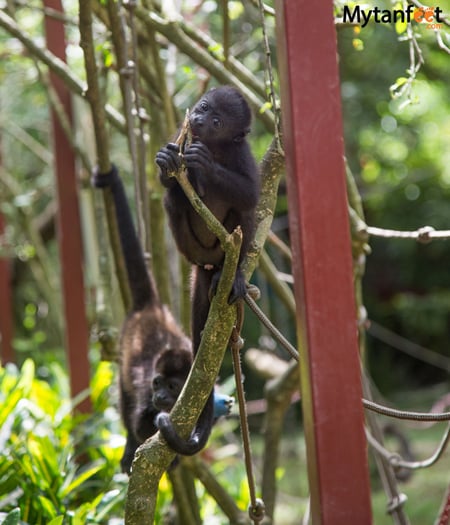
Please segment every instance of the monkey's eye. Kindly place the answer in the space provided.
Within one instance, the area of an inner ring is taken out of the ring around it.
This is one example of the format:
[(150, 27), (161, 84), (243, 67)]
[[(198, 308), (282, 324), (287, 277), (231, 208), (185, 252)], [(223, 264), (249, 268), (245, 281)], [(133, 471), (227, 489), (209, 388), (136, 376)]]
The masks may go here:
[(153, 382), (153, 388), (158, 389), (159, 389), (162, 387), (163, 381), (162, 377), (159, 375), (158, 375), (154, 377)]
[(204, 100), (200, 102), (200, 107), (203, 111), (207, 111), (209, 108), (208, 103)]
[(213, 122), (213, 126), (216, 128), (221, 128), (223, 124), (221, 120), (219, 118), (215, 117), (212, 122)]
[(178, 384), (176, 382), (172, 381), (170, 383), (169, 381), (168, 387), (170, 391), (175, 392), (178, 390)]

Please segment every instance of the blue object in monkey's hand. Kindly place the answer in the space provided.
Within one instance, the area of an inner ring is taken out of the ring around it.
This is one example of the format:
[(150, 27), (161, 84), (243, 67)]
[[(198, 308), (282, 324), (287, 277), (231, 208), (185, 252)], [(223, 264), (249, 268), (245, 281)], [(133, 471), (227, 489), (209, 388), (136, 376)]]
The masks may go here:
[(215, 420), (222, 416), (226, 416), (230, 415), (232, 408), (234, 404), (234, 398), (230, 396), (216, 392), (214, 394), (214, 420)]

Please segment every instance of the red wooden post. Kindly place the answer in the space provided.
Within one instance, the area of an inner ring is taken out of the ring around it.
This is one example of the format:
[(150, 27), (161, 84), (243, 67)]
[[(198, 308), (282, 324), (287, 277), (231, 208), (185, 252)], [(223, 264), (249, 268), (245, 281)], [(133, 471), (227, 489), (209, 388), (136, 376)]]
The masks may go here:
[(298, 313), (297, 319), (301, 360), (301, 384), (313, 523), (329, 525), (372, 524), (366, 445), (363, 427), (362, 393), (358, 352), (356, 318), (352, 280), (352, 266), (346, 192), (337, 52), (332, 0), (316, 2), (305, 0), (277, 0), (277, 41), (283, 113), (284, 141), (286, 153), (290, 231), (294, 265), (295, 291)]
[(440, 510), (439, 516), (437, 521), (436, 521), (435, 525), (449, 525), (450, 523), (450, 486), (449, 486), (448, 490), (443, 502), (442, 507)]
[[(88, 329), (85, 307), (83, 268), (83, 257), (80, 218), (78, 204), (78, 191), (75, 164), (75, 155), (56, 114), (52, 110), (52, 117), (58, 201), (58, 236), (62, 274), (62, 284), (65, 318), (65, 327), (72, 397), (89, 388)], [(46, 14), (45, 25), (47, 48), (65, 62), (65, 38), (63, 22)], [(64, 84), (56, 75), (50, 72), (50, 80), (70, 120), (72, 115), (71, 110), (71, 94)], [(61, 0), (44, 0), (45, 6), (63, 14)], [(90, 400), (88, 399), (79, 404), (77, 409), (84, 412), (90, 410)]]
[[(9, 259), (0, 257), (0, 362), (3, 364), (14, 361), (14, 355), (12, 347), (13, 329), (12, 306), (11, 277), (10, 263)], [(2, 236), (5, 230), (5, 223), (3, 215), (0, 212), (0, 236)], [(1, 165), (1, 157), (0, 162)]]

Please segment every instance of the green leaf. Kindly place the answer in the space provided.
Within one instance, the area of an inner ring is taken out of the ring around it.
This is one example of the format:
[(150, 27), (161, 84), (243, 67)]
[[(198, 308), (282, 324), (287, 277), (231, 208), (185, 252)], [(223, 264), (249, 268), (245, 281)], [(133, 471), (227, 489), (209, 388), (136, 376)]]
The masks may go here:
[(88, 516), (91, 511), (92, 511), (92, 507), (91, 503), (84, 503), (74, 512), (72, 516), (71, 523), (73, 525), (86, 525)]
[(115, 489), (101, 495), (101, 500), (97, 504), (97, 500), (94, 501), (98, 507), (97, 514), (97, 518), (99, 522), (107, 518), (114, 506), (123, 501), (124, 493), (126, 493), (126, 489), (121, 490)]
[(391, 95), (394, 95), (397, 90), (403, 86), (408, 82), (408, 78), (404, 77), (399, 77), (393, 85), (391, 85), (389, 89), (390, 89)]
[(272, 104), (268, 101), (261, 106), (261, 107), (259, 111), (260, 114), (264, 114), (264, 113), (272, 108)]
[(21, 513), (19, 508), (18, 508), (11, 510), (2, 523), (2, 525), (18, 525), (20, 519)]
[(31, 390), (31, 386), (35, 377), (35, 364), (31, 359), (27, 359), (22, 366), (21, 371), (21, 375), (17, 387), (24, 389), (25, 392), (29, 392)]
[(48, 523), (47, 525), (62, 525), (64, 518), (64, 516), (57, 516), (49, 522)]
[(407, 26), (408, 25), (406, 21), (397, 20), (395, 23), (395, 29), (397, 34), (400, 35), (406, 32)]
[(81, 485), (88, 479), (94, 475), (101, 470), (104, 466), (105, 462), (103, 460), (99, 460), (94, 463), (88, 469), (83, 471), (79, 474), (67, 485), (63, 484), (60, 490), (60, 496), (64, 496), (69, 494)]
[(353, 48), (358, 51), (363, 51), (364, 49), (364, 41), (359, 38), (354, 38), (352, 41)]
[(7, 397), (5, 401), (3, 401), (3, 405), (0, 412), (0, 427), (4, 427), (3, 426), (7, 419), (15, 409), (17, 405), (23, 397), (21, 389), (17, 389), (10, 393)]
[(44, 511), (49, 518), (53, 520), (56, 516), (57, 510), (51, 500), (50, 500), (44, 496), (40, 495), (38, 498)]
[(114, 372), (112, 363), (104, 361), (99, 363), (99, 364), (91, 382), (91, 398), (97, 410), (105, 410), (110, 402), (108, 394), (108, 391), (114, 379)]

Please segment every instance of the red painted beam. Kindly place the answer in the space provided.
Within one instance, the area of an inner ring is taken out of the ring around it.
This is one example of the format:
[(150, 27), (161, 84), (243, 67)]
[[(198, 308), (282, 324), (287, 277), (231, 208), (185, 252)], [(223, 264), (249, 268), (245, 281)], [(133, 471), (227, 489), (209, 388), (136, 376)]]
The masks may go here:
[(352, 279), (352, 265), (346, 192), (337, 52), (332, 0), (316, 2), (305, 0), (276, 0), (277, 42), (283, 114), (284, 142), (286, 155), (290, 232), (293, 255), (299, 346), (301, 357), (301, 386), (313, 523), (327, 525), (372, 524), (369, 481), (364, 431), (355, 306)]
[[(14, 354), (12, 346), (13, 330), (12, 303), (11, 274), (10, 259), (0, 257), (0, 361), (3, 365), (14, 360)], [(4, 233), (6, 224), (3, 216), (0, 212), (0, 238)]]
[(449, 525), (450, 523), (450, 485), (449, 487), (446, 496), (444, 499), (440, 512), (438, 520), (436, 521), (436, 525)]
[[(88, 358), (88, 344), (89, 336), (85, 308), (82, 238), (78, 199), (78, 189), (75, 165), (75, 155), (55, 112), (52, 110), (52, 120), (55, 160), (55, 168), (57, 180), (58, 210), (57, 219), (59, 248), (62, 273), (62, 288), (64, 305), (66, 345), (70, 375), (71, 393), (73, 397), (89, 387), (90, 369)], [(64, 24), (61, 20), (45, 15), (45, 27), (47, 46), (50, 51), (62, 60), (66, 61)], [(69, 91), (61, 80), (50, 72), (50, 80), (70, 120), (72, 119), (71, 96)], [(44, 0), (45, 6), (63, 14), (63, 8), (60, 0)], [(88, 399), (77, 405), (77, 410), (84, 412), (90, 411), (90, 400)]]

